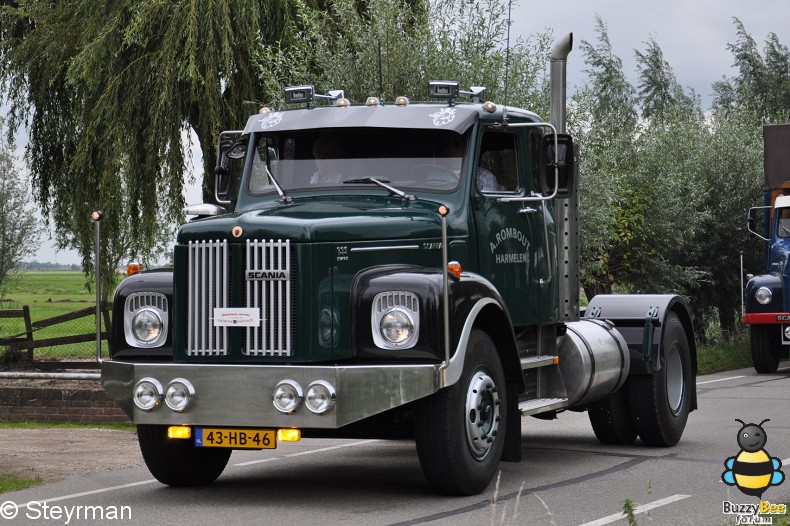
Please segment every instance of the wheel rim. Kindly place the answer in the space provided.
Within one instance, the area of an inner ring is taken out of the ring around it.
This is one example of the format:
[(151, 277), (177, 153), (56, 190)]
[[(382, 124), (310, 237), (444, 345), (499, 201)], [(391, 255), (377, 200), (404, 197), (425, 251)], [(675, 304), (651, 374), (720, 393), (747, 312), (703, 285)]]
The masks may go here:
[(467, 441), (470, 451), (475, 459), (482, 460), (488, 455), (492, 448), (497, 435), (500, 421), (500, 399), (498, 389), (494, 381), (486, 371), (477, 371), (468, 385), (465, 408), (466, 432)]
[(684, 382), (683, 367), (679, 345), (676, 341), (667, 351), (665, 366), (666, 370), (666, 381), (667, 399), (671, 412), (675, 415), (679, 414), (683, 400), (685, 388)]

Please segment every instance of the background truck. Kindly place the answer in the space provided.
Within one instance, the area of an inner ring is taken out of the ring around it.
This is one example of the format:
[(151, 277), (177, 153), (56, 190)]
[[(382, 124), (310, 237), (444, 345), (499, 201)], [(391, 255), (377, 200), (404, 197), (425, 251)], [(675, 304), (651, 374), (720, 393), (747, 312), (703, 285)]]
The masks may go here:
[(318, 96), (311, 85), (286, 88), (287, 110), (253, 114), (242, 131), (223, 133), (219, 139), (216, 202), (190, 207), (185, 212), (196, 217), (178, 231), (172, 270), (142, 273), (123, 280), (115, 293), (112, 355), (101, 363), (103, 385), (137, 425), (141, 451), (152, 474), (163, 483), (177, 486), (209, 483), (221, 474), (233, 448), (267, 449), (301, 436), (413, 438), (428, 485), (439, 493), (473, 495), (487, 488), (501, 461), (521, 461), (521, 416), (552, 418), (565, 410), (588, 411), (596, 436), (605, 443), (632, 443), (638, 435), (649, 446), (673, 446), (681, 437), (690, 411), (696, 408), (696, 353), (689, 310), (683, 299), (672, 295), (596, 296), (579, 317), (577, 152), (565, 129), (565, 62), (573, 42), (570, 34), (557, 42), (552, 51), (551, 124), (531, 112), (486, 101), (483, 87), (461, 92), (457, 82), (431, 82), (429, 103), (412, 103), (403, 96), (389, 103), (370, 96), (364, 104), (352, 105), (340, 90)]
[[(748, 230), (766, 243), (764, 274), (751, 276), (745, 287), (743, 322), (750, 327), (750, 348), (755, 370), (759, 373), (776, 373), (781, 358), (787, 358), (790, 345), (790, 296), (788, 258), (790, 251), (790, 125), (772, 125), (763, 127), (764, 147), (764, 171), (765, 177), (764, 206), (749, 208), (747, 222)], [(759, 232), (758, 223), (764, 226)]]

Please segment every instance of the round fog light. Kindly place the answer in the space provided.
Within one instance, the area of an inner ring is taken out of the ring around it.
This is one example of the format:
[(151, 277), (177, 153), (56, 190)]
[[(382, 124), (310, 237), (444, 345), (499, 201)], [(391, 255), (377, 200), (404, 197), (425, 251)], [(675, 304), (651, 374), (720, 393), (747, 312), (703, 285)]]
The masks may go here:
[(165, 395), (165, 402), (168, 407), (174, 411), (181, 412), (185, 411), (191, 404), (195, 396), (195, 391), (193, 386), (188, 380), (181, 378), (176, 378), (169, 383)]
[(303, 402), (303, 391), (300, 385), (294, 381), (290, 380), (282, 380), (275, 388), (273, 392), (273, 406), (280, 412), (286, 414), (290, 414), (294, 412), (300, 407)]
[(380, 323), (380, 330), (381, 334), (386, 340), (392, 344), (399, 345), (404, 344), (409, 341), (414, 333), (414, 324), (410, 316), (405, 310), (398, 308), (392, 309), (383, 316)]
[(324, 381), (319, 380), (314, 382), (308, 386), (305, 402), (306, 407), (312, 412), (320, 415), (328, 412), (334, 407), (336, 400), (336, 393), (332, 385)]
[(755, 293), (755, 298), (757, 302), (764, 305), (769, 303), (772, 298), (772, 294), (771, 290), (765, 287), (760, 287)]
[(133, 392), (133, 400), (135, 405), (140, 409), (147, 412), (153, 410), (158, 407), (162, 400), (163, 396), (163, 388), (161, 383), (153, 378), (147, 377), (140, 380), (135, 386)]

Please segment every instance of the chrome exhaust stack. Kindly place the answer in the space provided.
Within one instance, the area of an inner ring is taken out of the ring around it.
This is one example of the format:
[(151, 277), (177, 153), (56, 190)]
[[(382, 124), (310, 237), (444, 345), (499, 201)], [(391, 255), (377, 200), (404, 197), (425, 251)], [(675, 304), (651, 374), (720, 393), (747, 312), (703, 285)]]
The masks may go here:
[[(555, 215), (557, 226), (557, 256), (559, 309), (560, 317), (566, 322), (578, 321), (580, 309), (579, 295), (580, 279), (579, 273), (578, 192), (574, 188), (569, 198), (558, 198), (555, 202)], [(574, 35), (570, 33), (557, 40), (551, 51), (550, 78), (550, 122), (560, 134), (566, 133), (567, 111), (566, 107), (567, 91), (567, 58), (572, 49)], [(575, 164), (577, 172), (579, 164), (578, 158)], [(574, 180), (578, 186), (578, 172)]]

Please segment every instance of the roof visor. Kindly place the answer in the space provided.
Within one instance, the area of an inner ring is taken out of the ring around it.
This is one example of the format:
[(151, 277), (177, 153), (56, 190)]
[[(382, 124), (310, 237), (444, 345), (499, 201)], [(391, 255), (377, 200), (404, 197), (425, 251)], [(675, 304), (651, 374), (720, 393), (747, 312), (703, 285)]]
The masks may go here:
[(244, 130), (245, 134), (264, 131), (284, 131), (329, 128), (362, 128), (366, 127), (416, 129), (440, 129), (451, 130), (461, 134), (470, 128), (480, 116), (478, 110), (459, 106), (433, 105), (414, 105), (402, 107), (392, 106), (321, 107), (310, 109), (301, 109), (271, 112), (250, 116)]

